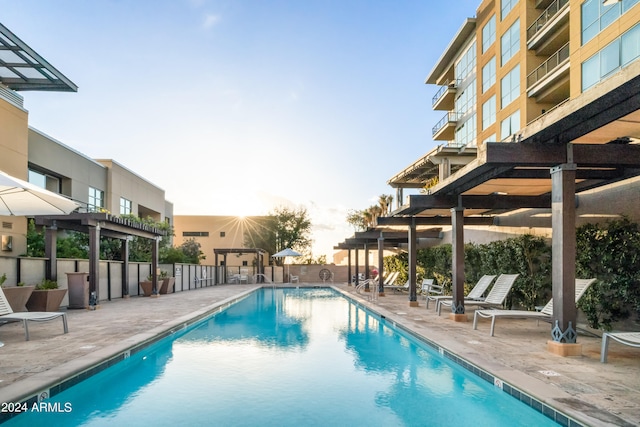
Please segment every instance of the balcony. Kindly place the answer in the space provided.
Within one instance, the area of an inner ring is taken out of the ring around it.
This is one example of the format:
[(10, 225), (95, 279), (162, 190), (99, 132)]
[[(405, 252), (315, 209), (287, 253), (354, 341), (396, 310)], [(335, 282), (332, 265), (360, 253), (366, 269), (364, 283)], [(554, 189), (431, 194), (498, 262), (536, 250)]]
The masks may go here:
[(527, 96), (536, 98), (540, 103), (544, 97), (544, 102), (558, 102), (566, 98), (568, 94), (564, 93), (568, 91), (569, 71), (569, 53), (570, 55), (569, 43), (567, 43), (553, 54), (543, 63), (531, 73), (527, 77)]
[(558, 48), (569, 40), (569, 0), (554, 0), (527, 29), (527, 47), (531, 50), (535, 50), (538, 55), (546, 55), (559, 49)]
[(442, 140), (449, 141), (454, 139), (455, 133), (456, 124), (460, 118), (460, 114), (452, 111), (446, 113), (444, 117), (432, 128), (432, 136), (434, 140)]
[(435, 110), (442, 110), (449, 111), (454, 108), (455, 96), (459, 82), (458, 78), (450, 81), (439, 89), (432, 99), (432, 108)]

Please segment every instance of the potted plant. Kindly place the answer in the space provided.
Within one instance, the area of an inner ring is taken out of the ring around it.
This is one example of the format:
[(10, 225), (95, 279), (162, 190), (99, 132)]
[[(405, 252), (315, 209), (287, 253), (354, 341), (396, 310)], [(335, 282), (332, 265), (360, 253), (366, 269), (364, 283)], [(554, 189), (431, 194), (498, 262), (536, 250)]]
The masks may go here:
[[(144, 296), (149, 296), (153, 295), (153, 288), (152, 275), (148, 275), (145, 281), (141, 281), (140, 284)], [(162, 285), (162, 280), (161, 282), (160, 279), (156, 285), (156, 296), (160, 288), (161, 283)]]
[(159, 293), (162, 294), (166, 294), (172, 291), (175, 283), (175, 277), (170, 277), (167, 271), (162, 270), (160, 276), (162, 280), (161, 285), (159, 289)]
[(41, 283), (36, 286), (27, 302), (26, 307), (29, 311), (59, 311), (60, 305), (67, 292), (67, 289), (59, 289), (57, 282), (52, 280), (44, 279)]
[(35, 287), (36, 286), (26, 286), (21, 282), (16, 285), (18, 286), (5, 286), (4, 283), (7, 280), (6, 273), (0, 276), (0, 285), (7, 300), (11, 308), (15, 312), (23, 312), (27, 311), (26, 304)]

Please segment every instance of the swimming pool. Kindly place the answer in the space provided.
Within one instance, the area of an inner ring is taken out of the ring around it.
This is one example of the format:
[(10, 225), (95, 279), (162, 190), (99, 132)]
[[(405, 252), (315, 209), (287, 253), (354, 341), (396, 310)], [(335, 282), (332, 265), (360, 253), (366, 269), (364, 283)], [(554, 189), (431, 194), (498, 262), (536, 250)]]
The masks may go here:
[(395, 329), (383, 319), (330, 289), (261, 289), (221, 312), (173, 336), (171, 340), (163, 340), (46, 401), (46, 411), (29, 411), (8, 421), (6, 426), (63, 425), (101, 426), (106, 425), (146, 426), (150, 425), (293, 426), (336, 425), (365, 426), (486, 425), (535, 426), (556, 425), (553, 421), (439, 354), (410, 335)]

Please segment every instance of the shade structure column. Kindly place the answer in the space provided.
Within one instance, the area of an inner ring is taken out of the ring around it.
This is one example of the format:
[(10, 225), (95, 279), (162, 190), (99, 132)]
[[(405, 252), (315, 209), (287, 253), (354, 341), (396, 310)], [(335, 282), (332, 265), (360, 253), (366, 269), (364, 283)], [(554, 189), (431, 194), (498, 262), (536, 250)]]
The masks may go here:
[(129, 242), (131, 236), (127, 236), (127, 238), (123, 239), (121, 245), (122, 250), (121, 257), (123, 263), (122, 272), (122, 292), (123, 298), (129, 298), (129, 280), (128, 282), (130, 266), (129, 261)]
[(378, 256), (378, 290), (379, 296), (385, 296), (384, 287), (384, 282), (383, 278), (384, 274), (384, 237), (381, 231), (379, 239), (377, 240)]
[(457, 321), (467, 321), (465, 312), (464, 299), (464, 282), (465, 278), (464, 271), (464, 208), (460, 207), (451, 208), (452, 234), (452, 301), (450, 319)]
[(351, 248), (347, 249), (348, 266), (347, 279), (348, 285), (351, 286), (352, 284), (352, 265), (351, 252)]
[(152, 259), (151, 267), (152, 273), (151, 271), (152, 281), (152, 292), (151, 297), (157, 297), (158, 295), (157, 283), (158, 279), (158, 264), (159, 244), (159, 240), (160, 239), (156, 238), (152, 240), (152, 249), (151, 253)]
[(369, 245), (365, 241), (364, 246), (365, 266), (364, 264), (365, 271), (364, 276), (365, 274), (365, 292), (369, 292), (370, 290), (369, 282), (370, 274), (369, 269), (370, 271), (369, 260)]
[[(565, 356), (581, 355), (581, 345), (576, 343), (577, 336), (576, 329), (577, 310), (575, 303), (575, 260), (576, 256), (575, 189), (575, 182), (577, 166), (573, 163), (566, 163), (551, 169), (552, 192), (552, 286), (553, 308), (551, 339), (548, 343), (548, 350), (553, 353)], [(568, 156), (571, 160), (571, 146), (568, 145)]]
[(46, 228), (45, 235), (45, 256), (48, 260), (46, 265), (45, 278), (49, 280), (57, 281), (57, 251), (56, 247), (57, 241), (57, 233), (58, 229), (55, 221), (53, 221), (52, 225)]
[(354, 281), (354, 285), (356, 288), (359, 284), (359, 265), (358, 267), (359, 261), (358, 257), (359, 251), (359, 250), (356, 246), (355, 251), (355, 266)]
[(414, 307), (418, 306), (416, 287), (417, 255), (417, 229), (415, 217), (412, 217), (408, 232), (408, 264), (409, 272), (408, 270), (409, 290), (409, 306)]
[(90, 226), (88, 230), (89, 240), (89, 282), (90, 306), (93, 301), (96, 305), (99, 300), (99, 264), (100, 242), (100, 226), (99, 224), (95, 226)]

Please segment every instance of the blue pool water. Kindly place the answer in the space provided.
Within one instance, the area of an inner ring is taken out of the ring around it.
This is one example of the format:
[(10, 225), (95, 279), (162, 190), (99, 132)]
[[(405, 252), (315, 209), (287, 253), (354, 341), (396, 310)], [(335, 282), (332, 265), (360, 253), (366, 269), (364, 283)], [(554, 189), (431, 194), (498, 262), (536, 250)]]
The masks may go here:
[(51, 404), (59, 401), (60, 413), (27, 412), (8, 421), (5, 426), (211, 426), (414, 426), (463, 425), (486, 426), (537, 426), (556, 425), (553, 421), (452, 362), (410, 336), (396, 330), (382, 320), (330, 289), (262, 289), (168, 341), (164, 340), (48, 400)]

